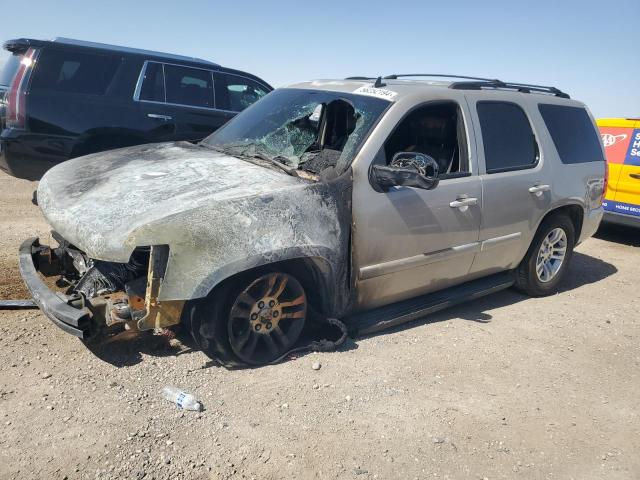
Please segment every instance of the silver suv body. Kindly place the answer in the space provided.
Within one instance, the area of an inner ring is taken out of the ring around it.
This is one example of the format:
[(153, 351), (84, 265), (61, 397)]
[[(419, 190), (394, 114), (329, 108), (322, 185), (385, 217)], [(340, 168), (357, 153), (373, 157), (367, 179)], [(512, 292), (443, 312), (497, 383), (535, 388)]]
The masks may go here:
[[(442, 82), (394, 79), (308, 81), (274, 91), (197, 146), (185, 143), (140, 146), (82, 157), (51, 169), (38, 186), (38, 201), (61, 246), (50, 249), (29, 238), (20, 249), (23, 278), (43, 310), (57, 325), (80, 337), (95, 335), (97, 331), (122, 325), (143, 330), (185, 322), (202, 349), (225, 364), (261, 364), (275, 359), (294, 346), (312, 313), (344, 319), (357, 332), (366, 333), (410, 320), (438, 309), (513, 285), (534, 296), (554, 293), (567, 268), (574, 246), (593, 235), (601, 221), (605, 170), (603, 150), (592, 118), (585, 106), (556, 89), (481, 80)], [(37, 270), (47, 275), (61, 275), (68, 290), (55, 296), (35, 274)]]

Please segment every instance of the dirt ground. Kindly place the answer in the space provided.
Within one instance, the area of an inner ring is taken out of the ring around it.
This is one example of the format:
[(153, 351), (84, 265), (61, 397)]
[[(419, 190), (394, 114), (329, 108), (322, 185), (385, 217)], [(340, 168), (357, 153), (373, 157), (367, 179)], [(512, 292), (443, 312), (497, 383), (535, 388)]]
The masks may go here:
[[(640, 479), (640, 305), (638, 285), (640, 234), (631, 230), (609, 227), (577, 249), (568, 279), (559, 295), (534, 300), (509, 290), (435, 315), (393, 331), (350, 342), (340, 352), (308, 355), (266, 368), (230, 371), (217, 367), (186, 338), (172, 348), (160, 337), (124, 339), (89, 351), (79, 340), (62, 332), (36, 310), (0, 311), (0, 479), (86, 478), (205, 479), (249, 478), (260, 479), (393, 479)], [(30, 201), (35, 184), (0, 175), (0, 295), (7, 299), (27, 296), (17, 272), (17, 248), (24, 238), (36, 235), (48, 237), (47, 225)], [(203, 413), (182, 412), (158, 395), (163, 385), (175, 385), (193, 392), (205, 405)], [(314, 361), (322, 363), (318, 371), (310, 368)]]

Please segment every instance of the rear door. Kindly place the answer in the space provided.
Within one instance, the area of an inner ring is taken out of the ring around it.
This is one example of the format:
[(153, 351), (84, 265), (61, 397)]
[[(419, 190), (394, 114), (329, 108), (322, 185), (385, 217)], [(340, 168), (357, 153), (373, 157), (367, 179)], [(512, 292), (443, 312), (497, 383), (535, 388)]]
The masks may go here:
[(150, 61), (146, 61), (143, 67), (134, 97), (139, 103), (140, 115), (144, 130), (150, 142), (175, 141), (200, 141), (228, 121), (233, 115), (216, 108), (216, 99), (214, 81), (214, 75), (211, 70), (189, 66)]
[(515, 267), (526, 251), (532, 239), (535, 228), (549, 207), (551, 199), (551, 186), (549, 182), (551, 167), (540, 152), (539, 132), (534, 131), (533, 122), (521, 104), (514, 101), (496, 101), (492, 92), (478, 92), (469, 98), (473, 115), (478, 146), (479, 167), (483, 193), (482, 220), (480, 231), (480, 252), (476, 255), (471, 272), (477, 274), (482, 273), (486, 274)]

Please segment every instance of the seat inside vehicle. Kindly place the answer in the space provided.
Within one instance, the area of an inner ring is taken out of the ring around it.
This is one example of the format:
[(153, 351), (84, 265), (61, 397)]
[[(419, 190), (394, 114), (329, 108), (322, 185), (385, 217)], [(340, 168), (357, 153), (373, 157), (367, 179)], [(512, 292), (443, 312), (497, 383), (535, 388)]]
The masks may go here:
[(354, 131), (359, 117), (354, 108), (349, 102), (342, 100), (335, 100), (325, 105), (321, 105), (321, 112), (315, 112), (310, 116), (304, 118), (308, 123), (311, 117), (318, 116), (318, 132), (317, 141), (307, 148), (302, 160), (304, 170), (314, 173), (318, 173), (330, 167), (335, 167), (340, 156), (351, 135)]
[(466, 162), (460, 162), (460, 158), (466, 158), (466, 146), (464, 124), (458, 105), (453, 102), (443, 102), (428, 105), (418, 108), (404, 118), (385, 144), (386, 163), (390, 164), (395, 154), (402, 152), (419, 152), (433, 157), (438, 164), (441, 179), (468, 171)]

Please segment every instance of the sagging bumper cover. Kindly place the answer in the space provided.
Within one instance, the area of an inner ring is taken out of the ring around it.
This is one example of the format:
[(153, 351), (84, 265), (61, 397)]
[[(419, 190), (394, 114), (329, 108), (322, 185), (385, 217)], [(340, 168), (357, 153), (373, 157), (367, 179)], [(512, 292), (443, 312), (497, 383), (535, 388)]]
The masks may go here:
[(33, 299), (43, 313), (55, 324), (66, 332), (83, 339), (89, 336), (92, 314), (87, 308), (82, 308), (82, 298), (68, 296), (52, 291), (39, 277), (34, 255), (38, 252), (40, 246), (38, 238), (29, 238), (22, 243), (19, 250), (19, 266), (22, 277)]
[[(64, 276), (72, 268), (65, 261), (66, 253), (72, 250), (61, 246), (67, 242), (54, 232), (53, 233), (62, 243), (60, 248), (54, 249), (40, 244), (38, 238), (30, 238), (22, 243), (19, 253), (19, 264), (22, 277), (35, 302), (46, 316), (64, 331), (83, 339), (97, 336), (100, 332), (118, 330), (119, 326), (139, 331), (165, 328), (180, 323), (185, 300), (159, 301), (158, 296), (168, 256), (168, 246), (150, 247), (149, 265), (137, 273), (142, 275), (125, 283), (122, 289), (103, 288), (100, 292), (85, 289), (77, 291), (85, 273), (80, 273), (80, 281), (73, 279), (73, 288), (66, 289), (66, 294), (51, 290), (41, 278), (40, 273), (48, 277), (57, 276), (69, 286), (68, 277)], [(133, 268), (131, 263), (127, 265)]]

